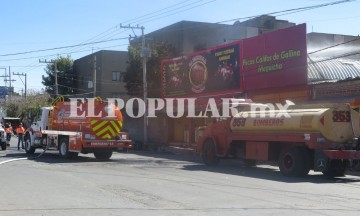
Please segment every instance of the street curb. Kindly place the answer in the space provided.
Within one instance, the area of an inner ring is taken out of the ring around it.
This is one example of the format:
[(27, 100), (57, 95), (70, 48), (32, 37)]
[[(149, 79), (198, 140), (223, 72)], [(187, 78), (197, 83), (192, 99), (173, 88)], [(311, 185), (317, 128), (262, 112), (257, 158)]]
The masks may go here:
[(187, 148), (174, 146), (169, 146), (165, 148), (167, 149), (166, 150), (170, 152), (175, 154), (186, 155), (196, 155), (195, 149), (191, 148)]

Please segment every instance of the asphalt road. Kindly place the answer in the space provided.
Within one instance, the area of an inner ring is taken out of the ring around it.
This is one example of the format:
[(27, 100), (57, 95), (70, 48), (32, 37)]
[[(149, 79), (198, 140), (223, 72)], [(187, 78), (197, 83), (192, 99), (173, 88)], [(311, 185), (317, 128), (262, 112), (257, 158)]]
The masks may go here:
[(210, 168), (202, 165), (199, 158), (194, 156), (177, 155), (166, 153), (142, 152), (115, 153), (110, 161), (104, 162), (98, 161), (91, 155), (81, 155), (76, 159), (69, 160), (61, 159), (56, 152), (48, 152), (36, 160), (27, 160), (24, 151), (18, 151), (13, 140), (12, 145), (7, 151), (0, 151), (0, 216), (15, 215), (121, 215), (243, 215), (359, 215), (360, 209), (360, 177), (351, 175), (342, 178), (328, 179), (317, 173), (312, 173), (306, 178), (288, 178), (281, 175), (276, 166), (262, 165), (255, 168), (244, 168), (239, 161), (228, 160), (221, 163), (218, 167)]

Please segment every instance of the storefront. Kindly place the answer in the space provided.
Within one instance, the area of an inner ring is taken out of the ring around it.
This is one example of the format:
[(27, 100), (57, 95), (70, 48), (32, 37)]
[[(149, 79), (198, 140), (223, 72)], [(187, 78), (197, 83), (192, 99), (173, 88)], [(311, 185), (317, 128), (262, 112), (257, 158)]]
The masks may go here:
[[(205, 112), (208, 108), (207, 101), (215, 98), (219, 102), (223, 98), (249, 98), (255, 102), (280, 103), (286, 100), (305, 101), (311, 98), (307, 82), (306, 25), (300, 25), (272, 32), (255, 37), (242, 40), (172, 59), (162, 60), (162, 74), (161, 78), (162, 98), (196, 98), (204, 101), (196, 104), (196, 112)], [(167, 126), (165, 131), (168, 135), (167, 144), (188, 146), (196, 142), (196, 127), (207, 125), (212, 121), (210, 115), (206, 118), (192, 118), (186, 117), (186, 111), (184, 116), (180, 118), (165, 117)]]

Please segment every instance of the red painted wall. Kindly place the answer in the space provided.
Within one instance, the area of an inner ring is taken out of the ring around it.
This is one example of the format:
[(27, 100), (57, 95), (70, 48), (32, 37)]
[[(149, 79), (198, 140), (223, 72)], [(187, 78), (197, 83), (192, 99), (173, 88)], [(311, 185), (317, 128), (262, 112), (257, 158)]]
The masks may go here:
[(244, 39), (242, 45), (242, 58), (241, 60), (242, 68), (241, 72), (245, 91), (257, 89), (263, 89), (296, 85), (307, 85), (307, 59), (306, 36), (306, 25), (303, 24), (292, 27), (275, 31), (256, 37)]
[(224, 94), (239, 93), (254, 90), (297, 85), (307, 85), (307, 59), (306, 36), (306, 25), (302, 24), (289, 28), (283, 29), (224, 45), (215, 47), (173, 59), (163, 60), (161, 65), (162, 71), (161, 79), (162, 97), (191, 97), (210, 96)]

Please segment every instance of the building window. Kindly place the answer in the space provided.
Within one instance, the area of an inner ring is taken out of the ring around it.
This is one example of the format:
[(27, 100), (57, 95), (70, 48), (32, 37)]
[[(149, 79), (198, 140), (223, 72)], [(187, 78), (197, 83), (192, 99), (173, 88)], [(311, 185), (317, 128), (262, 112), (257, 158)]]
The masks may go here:
[(113, 71), (112, 74), (112, 81), (120, 81), (121, 75), (122, 74), (118, 71)]
[(124, 82), (125, 72), (113, 71), (112, 74), (112, 81), (117, 81)]

